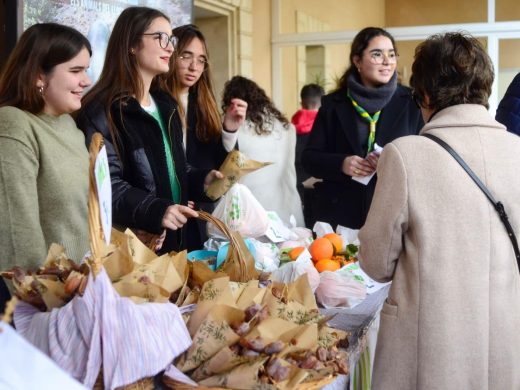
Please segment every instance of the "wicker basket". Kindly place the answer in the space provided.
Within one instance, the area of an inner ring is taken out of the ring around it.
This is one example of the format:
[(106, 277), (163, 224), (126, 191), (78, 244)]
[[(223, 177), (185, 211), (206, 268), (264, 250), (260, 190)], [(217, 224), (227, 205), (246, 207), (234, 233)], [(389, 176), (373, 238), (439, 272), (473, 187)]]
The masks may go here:
[[(88, 210), (89, 232), (91, 256), (88, 262), (94, 277), (100, 272), (103, 266), (101, 258), (105, 245), (103, 231), (101, 225), (100, 209), (95, 178), (95, 161), (103, 145), (103, 138), (100, 133), (95, 133), (92, 138), (89, 151), (90, 158), (89, 179)], [(131, 384), (117, 388), (120, 390), (154, 390), (154, 377), (148, 377), (139, 380)], [(97, 390), (104, 390), (103, 373), (103, 368), (102, 366), (93, 388)]]
[(224, 235), (228, 239), (230, 244), (226, 259), (220, 269), (229, 275), (231, 281), (246, 282), (258, 278), (258, 273), (255, 268), (255, 264), (253, 256), (247, 247), (243, 239), (238, 232), (233, 231), (219, 219), (204, 211), (198, 211), (199, 215), (199, 218), (209, 223), (213, 223)]
[[(173, 380), (169, 377), (163, 376), (163, 381), (164, 385), (170, 389), (179, 390), (226, 390), (228, 389), (214, 387), (210, 388), (202, 386), (195, 387), (188, 384), (183, 383)], [(316, 390), (320, 389), (328, 384), (332, 383), (337, 378), (333, 376), (330, 376), (314, 381), (299, 384), (294, 390)]]

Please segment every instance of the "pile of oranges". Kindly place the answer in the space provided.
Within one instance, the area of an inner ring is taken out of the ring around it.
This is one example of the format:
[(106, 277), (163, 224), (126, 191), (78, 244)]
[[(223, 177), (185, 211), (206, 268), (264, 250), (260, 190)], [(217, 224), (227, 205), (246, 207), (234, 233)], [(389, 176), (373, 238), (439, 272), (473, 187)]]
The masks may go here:
[[(318, 272), (329, 271), (333, 272), (345, 265), (355, 261), (354, 257), (347, 259), (343, 253), (342, 255), (343, 245), (343, 241), (341, 236), (335, 233), (327, 233), (323, 237), (315, 239), (308, 248), (314, 265)], [(290, 259), (295, 261), (305, 248), (303, 247), (294, 247), (287, 253)]]
[(339, 254), (343, 248), (343, 241), (340, 235), (333, 233), (329, 233), (324, 235), (324, 236), (313, 241), (309, 248), (314, 265), (318, 272), (329, 271), (335, 271), (339, 269), (347, 263), (345, 257)]

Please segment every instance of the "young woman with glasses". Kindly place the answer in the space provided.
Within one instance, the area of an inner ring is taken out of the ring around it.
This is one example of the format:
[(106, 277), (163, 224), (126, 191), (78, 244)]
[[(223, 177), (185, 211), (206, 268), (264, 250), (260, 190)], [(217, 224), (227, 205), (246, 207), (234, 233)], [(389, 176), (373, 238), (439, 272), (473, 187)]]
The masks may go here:
[(87, 134), (87, 145), (95, 132), (100, 132), (104, 137), (108, 154), (112, 185), (113, 209), (113, 223), (122, 228), (131, 227), (144, 242), (155, 247), (163, 252), (186, 248), (185, 229), (180, 229), (187, 221), (187, 217), (196, 217), (197, 213), (187, 205), (188, 199), (204, 198), (204, 187), (216, 177), (223, 177), (218, 171), (192, 169), (188, 170), (183, 150), (181, 121), (175, 101), (161, 84), (158, 76), (168, 72), (176, 40), (171, 34), (170, 20), (160, 11), (144, 7), (131, 7), (124, 10), (116, 21), (108, 44), (105, 63), (99, 80), (84, 98), (84, 106), (78, 117), (78, 126)]
[(398, 84), (396, 67), (398, 56), (393, 37), (386, 31), (380, 28), (369, 27), (360, 31), (352, 41), (349, 67), (340, 79), (338, 89), (322, 99), (322, 104), (315, 121), (308, 144), (302, 155), (302, 163), (306, 172), (323, 181), (315, 184), (314, 197), (312, 207), (315, 219), (328, 222), (334, 226), (338, 224), (356, 229), (360, 228), (364, 223), (371, 203), (376, 181), (375, 176), (365, 185), (353, 179), (362, 179), (375, 173), (378, 161), (378, 153), (375, 149), (376, 144), (381, 147), (398, 137), (418, 133), (423, 124), (419, 110), (412, 101), (410, 89)]
[[(226, 111), (222, 120), (213, 91), (211, 69), (206, 41), (204, 36), (197, 26), (191, 24), (178, 27), (173, 30), (173, 34), (178, 40), (176, 50), (171, 59), (171, 68), (165, 79), (170, 91), (179, 104), (179, 111), (183, 120), (183, 138), (187, 163), (192, 167), (200, 169), (218, 169), (229, 152), (237, 145), (237, 130), (244, 121), (247, 107), (247, 102), (236, 98), (233, 103)], [(200, 249), (206, 238), (205, 222), (192, 220), (188, 224), (188, 249)], [(214, 203), (203, 203), (195, 204), (196, 209), (200, 208), (212, 212)]]

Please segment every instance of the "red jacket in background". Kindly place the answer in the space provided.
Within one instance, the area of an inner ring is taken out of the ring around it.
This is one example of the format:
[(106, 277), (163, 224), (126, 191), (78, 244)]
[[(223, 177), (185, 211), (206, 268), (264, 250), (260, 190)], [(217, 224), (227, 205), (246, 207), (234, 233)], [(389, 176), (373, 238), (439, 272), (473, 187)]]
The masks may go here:
[(297, 135), (302, 135), (310, 133), (311, 130), (318, 111), (314, 110), (300, 109), (292, 116), (291, 122), (296, 126)]

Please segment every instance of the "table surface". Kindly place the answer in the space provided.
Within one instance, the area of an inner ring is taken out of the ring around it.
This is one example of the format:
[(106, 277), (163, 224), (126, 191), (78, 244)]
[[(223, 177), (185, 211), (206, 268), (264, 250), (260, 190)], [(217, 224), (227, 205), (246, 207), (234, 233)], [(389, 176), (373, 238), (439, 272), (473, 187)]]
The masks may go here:
[[(323, 314), (328, 315), (337, 314), (328, 323), (331, 327), (352, 332), (349, 340), (349, 346), (347, 350), (350, 362), (357, 362), (366, 345), (365, 336), (387, 296), (391, 285), (388, 285), (374, 293), (369, 295), (358, 305), (352, 308), (342, 308), (320, 309)], [(321, 390), (341, 390), (349, 388), (349, 375), (339, 375), (335, 381)], [(351, 371), (354, 368), (350, 367)]]

